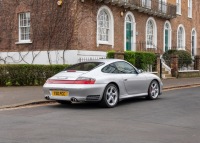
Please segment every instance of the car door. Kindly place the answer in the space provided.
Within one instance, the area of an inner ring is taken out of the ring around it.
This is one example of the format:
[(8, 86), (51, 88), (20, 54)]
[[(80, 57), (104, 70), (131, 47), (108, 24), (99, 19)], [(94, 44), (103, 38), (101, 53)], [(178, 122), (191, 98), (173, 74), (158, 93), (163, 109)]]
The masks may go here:
[(147, 91), (148, 86), (147, 84), (149, 83), (147, 83), (145, 75), (138, 73), (138, 71), (133, 66), (126, 62), (120, 61), (121, 62), (116, 62), (115, 64), (117, 68), (121, 74), (121, 76), (122, 76), (125, 88), (126, 88), (127, 94), (131, 95), (136, 94), (146, 93)]

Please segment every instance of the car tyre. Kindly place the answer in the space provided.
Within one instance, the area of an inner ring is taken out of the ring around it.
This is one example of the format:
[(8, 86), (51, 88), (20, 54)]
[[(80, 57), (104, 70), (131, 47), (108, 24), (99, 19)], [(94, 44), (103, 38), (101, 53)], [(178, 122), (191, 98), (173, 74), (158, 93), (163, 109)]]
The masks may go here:
[(148, 94), (147, 99), (154, 100), (158, 98), (160, 92), (160, 88), (158, 82), (155, 80), (153, 80), (150, 84), (148, 90)]
[(63, 105), (67, 105), (72, 103), (70, 101), (66, 101), (58, 100), (55, 102), (62, 104)]
[(112, 108), (116, 106), (118, 102), (119, 98), (119, 91), (116, 85), (114, 84), (108, 84), (105, 89), (103, 95), (102, 99), (100, 103), (101, 106), (108, 108)]

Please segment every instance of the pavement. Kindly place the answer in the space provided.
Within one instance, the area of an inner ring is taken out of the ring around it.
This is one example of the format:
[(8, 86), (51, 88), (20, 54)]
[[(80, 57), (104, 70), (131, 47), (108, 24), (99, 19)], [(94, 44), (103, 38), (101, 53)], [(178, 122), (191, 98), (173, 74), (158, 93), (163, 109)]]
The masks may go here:
[[(44, 99), (44, 96), (42, 86), (21, 86), (19, 87), (0, 87), (0, 109), (13, 107), (24, 106), (22, 105), (32, 104), (43, 103), (47, 101), (47, 100)], [(196, 78), (183, 78), (175, 79), (177, 78), (171, 79), (165, 79), (163, 80), (164, 88), (162, 89), (167, 90), (178, 88), (182, 88), (192, 86), (200, 86), (200, 77)]]

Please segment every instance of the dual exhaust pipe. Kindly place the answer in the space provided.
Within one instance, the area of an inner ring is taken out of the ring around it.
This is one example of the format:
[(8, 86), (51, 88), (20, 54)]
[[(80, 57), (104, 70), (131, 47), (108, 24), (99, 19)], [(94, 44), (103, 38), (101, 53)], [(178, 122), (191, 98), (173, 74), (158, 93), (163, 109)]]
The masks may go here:
[[(78, 99), (77, 99), (73, 97), (69, 100), (72, 102), (79, 102)], [(49, 96), (45, 96), (46, 101), (47, 100), (50, 100), (50, 97)]]
[(45, 96), (46, 101), (47, 100), (50, 100), (49, 96)]
[(71, 98), (71, 102), (79, 102), (78, 99), (77, 99), (73, 97)]

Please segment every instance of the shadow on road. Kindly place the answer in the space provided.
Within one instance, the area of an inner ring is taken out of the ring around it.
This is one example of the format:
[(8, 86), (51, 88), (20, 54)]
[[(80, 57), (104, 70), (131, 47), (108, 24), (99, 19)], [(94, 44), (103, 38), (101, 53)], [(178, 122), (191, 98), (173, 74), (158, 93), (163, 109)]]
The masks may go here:
[[(95, 110), (99, 109), (99, 110), (103, 109), (107, 109), (103, 107), (102, 107), (97, 103), (80, 103), (64, 104), (66, 105), (60, 104), (59, 103), (57, 104), (48, 106), (51, 108), (58, 109), (67, 109), (65, 108), (72, 109), (77, 109), (75, 110), (79, 109), (77, 110), (81, 109), (82, 111), (82, 109), (87, 110)], [(116, 108), (117, 108), (130, 105), (131, 104), (140, 104), (142, 101), (142, 103), (147, 102), (152, 102), (152, 105), (154, 101), (155, 102), (159, 100), (162, 100), (162, 98), (158, 98), (157, 100), (148, 100), (143, 97), (144, 98), (140, 97), (138, 98), (132, 98), (120, 101), (117, 106)], [(106, 108), (108, 109), (112, 109), (113, 108)]]

